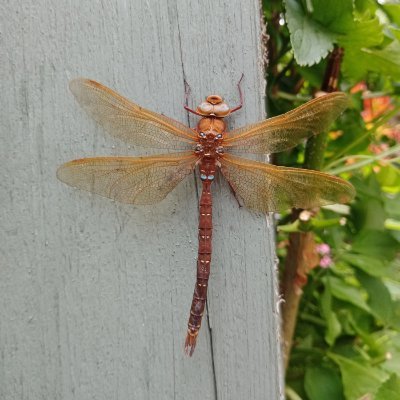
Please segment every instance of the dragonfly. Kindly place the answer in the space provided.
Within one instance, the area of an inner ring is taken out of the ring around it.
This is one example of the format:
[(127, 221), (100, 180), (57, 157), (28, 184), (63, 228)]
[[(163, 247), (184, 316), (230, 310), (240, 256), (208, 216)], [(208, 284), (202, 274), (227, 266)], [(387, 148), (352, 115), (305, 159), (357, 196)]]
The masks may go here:
[(356, 194), (353, 186), (346, 181), (322, 172), (296, 168), (283, 167), (239, 157), (236, 153), (267, 154), (284, 151), (293, 147), (302, 141), (327, 129), (348, 105), (347, 95), (340, 92), (330, 93), (314, 99), (282, 115), (263, 120), (228, 132), (225, 118), (243, 107), (243, 96), (240, 80), (237, 86), (241, 103), (231, 109), (221, 96), (214, 94), (210, 95), (193, 110), (188, 105), (188, 90), (185, 91), (184, 109), (200, 118), (194, 129), (166, 116), (153, 112), (134, 103), (107, 87), (93, 80), (78, 78), (70, 81), (70, 89), (78, 102), (87, 113), (112, 136), (130, 145), (169, 150), (167, 154), (136, 157), (105, 157), (83, 158), (67, 162), (58, 168), (57, 177), (66, 184), (124, 203), (139, 205), (149, 205), (161, 201), (186, 177), (198, 167), (202, 188), (199, 204), (197, 273), (184, 348), (187, 355), (193, 355), (206, 303), (212, 251), (212, 197), (211, 188), (218, 170), (225, 177), (235, 194), (249, 210), (264, 213), (275, 212), (291, 208), (308, 209), (336, 203), (350, 202)]

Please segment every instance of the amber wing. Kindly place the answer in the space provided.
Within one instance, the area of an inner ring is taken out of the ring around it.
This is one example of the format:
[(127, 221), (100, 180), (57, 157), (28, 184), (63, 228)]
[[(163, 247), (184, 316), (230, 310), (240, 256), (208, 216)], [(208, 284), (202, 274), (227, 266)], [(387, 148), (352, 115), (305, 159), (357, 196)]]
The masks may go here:
[(101, 125), (113, 136), (129, 144), (162, 149), (174, 149), (187, 150), (193, 147), (196, 141), (196, 136), (193, 130), (179, 122), (141, 107), (128, 100), (112, 90), (101, 84), (95, 81), (81, 78), (70, 81), (70, 89), (79, 103), (88, 114), (97, 122)]
[(145, 157), (100, 157), (80, 159), (65, 163), (57, 170), (57, 177), (66, 184), (124, 203), (135, 204), (153, 204), (163, 199), (182, 179), (193, 171), (198, 158), (193, 152), (171, 154)]
[(348, 105), (348, 99), (345, 93), (337, 92), (324, 95), (314, 99), (299, 107), (282, 115), (265, 120), (230, 132), (229, 136), (224, 142), (224, 147), (249, 153), (273, 153), (283, 151), (293, 147), (303, 140), (328, 129), (331, 124), (343, 111)]
[(246, 207), (254, 211), (269, 212), (284, 210), (290, 208), (310, 208), (337, 203), (345, 203), (351, 201), (355, 195), (355, 190), (351, 184), (339, 178), (321, 172), (295, 168), (279, 167), (226, 154), (220, 159), (222, 172), (235, 191), (243, 200)]

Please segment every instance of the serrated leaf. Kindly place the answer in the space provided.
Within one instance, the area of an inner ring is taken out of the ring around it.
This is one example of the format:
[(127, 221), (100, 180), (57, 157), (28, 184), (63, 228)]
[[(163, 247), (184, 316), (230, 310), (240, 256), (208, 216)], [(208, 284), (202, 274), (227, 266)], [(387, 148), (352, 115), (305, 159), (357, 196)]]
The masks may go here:
[(347, 47), (371, 47), (380, 45), (383, 41), (383, 32), (378, 17), (374, 17), (366, 20), (353, 20), (345, 19), (337, 23), (334, 30), (339, 33), (338, 38), (338, 44), (345, 48), (345, 58), (347, 53)]
[(361, 12), (354, 8), (353, 2), (348, 0), (336, 0), (331, 2), (324, 0), (313, 0), (313, 18), (323, 26), (331, 33), (336, 35), (337, 43), (341, 46), (345, 48), (345, 58), (346, 56), (346, 47), (350, 46), (355, 47), (367, 47), (376, 46), (382, 43), (383, 39), (383, 30), (379, 20), (374, 14), (374, 10), (371, 10), (371, 5), (363, 4), (357, 4), (358, 8)]
[(389, 379), (384, 382), (380, 387), (376, 394), (375, 400), (400, 400), (400, 379), (396, 374), (392, 374)]
[(340, 368), (342, 376), (342, 382), (344, 387), (344, 391), (346, 399), (358, 399), (368, 394), (375, 395), (384, 381), (388, 378), (388, 374), (377, 368), (370, 365), (366, 365), (341, 356), (337, 354), (329, 353), (328, 355)]
[(322, 24), (322, 25), (331, 27), (333, 25), (338, 21), (346, 16), (350, 16), (352, 19), (353, 11), (353, 2), (346, 0), (335, 0), (331, 1), (323, 0), (313, 0), (313, 15), (314, 19)]
[(350, 48), (346, 49), (346, 56), (343, 62), (343, 71), (346, 76), (356, 80), (364, 79), (368, 72), (376, 72), (384, 75), (388, 75), (394, 79), (400, 79), (400, 45), (399, 41), (395, 40), (393, 42), (381, 49), (377, 48)]
[(323, 58), (333, 49), (335, 39), (335, 35), (330, 32), (304, 12), (302, 5), (294, 0), (285, 0), (286, 18), (290, 34), (290, 38), (295, 58), (298, 64), (303, 66), (308, 65), (312, 65), (319, 62)]
[(306, 368), (304, 387), (308, 397), (311, 400), (344, 400), (342, 383), (336, 370), (325, 368)]

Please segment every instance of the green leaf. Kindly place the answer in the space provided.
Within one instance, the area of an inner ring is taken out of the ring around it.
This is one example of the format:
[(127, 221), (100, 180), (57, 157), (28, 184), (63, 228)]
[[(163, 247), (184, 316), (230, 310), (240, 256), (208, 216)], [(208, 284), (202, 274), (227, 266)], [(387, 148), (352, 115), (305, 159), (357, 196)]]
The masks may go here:
[(396, 374), (392, 374), (389, 379), (384, 382), (380, 387), (376, 394), (375, 400), (400, 400), (400, 379)]
[(385, 218), (384, 205), (381, 200), (374, 197), (366, 198), (358, 200), (353, 208), (355, 215), (358, 220), (354, 222), (358, 223), (358, 228), (361, 232), (370, 231), (382, 232), (384, 228), (383, 223)]
[(322, 62), (310, 66), (298, 67), (297, 71), (298, 70), (305, 80), (309, 81), (312, 86), (316, 87), (320, 87), (321, 83), (321, 77), (323, 77), (325, 69), (326, 69), (326, 62), (322, 61)]
[(385, 284), (388, 289), (390, 293), (392, 298), (395, 300), (400, 300), (400, 282), (396, 279), (385, 278), (384, 280)]
[(366, 256), (374, 257), (378, 259), (389, 261), (395, 258), (396, 254), (399, 249), (399, 246), (395, 239), (388, 232), (376, 230), (362, 230), (357, 236), (352, 246), (352, 250), (354, 253), (358, 253), (362, 254)]
[(400, 357), (400, 334), (397, 332), (389, 332), (384, 334), (386, 337), (390, 337), (387, 347), (387, 355), (386, 359), (382, 364), (382, 368), (386, 371), (390, 373), (394, 373), (400, 376), (400, 365), (399, 361)]
[(357, 273), (357, 277), (365, 290), (367, 291), (368, 295), (368, 304), (375, 315), (382, 321), (387, 324), (391, 324), (394, 314), (393, 303), (388, 288), (384, 284), (381, 279), (375, 278), (361, 272)]
[(389, 29), (393, 36), (398, 40), (400, 40), (400, 29), (396, 27), (392, 26), (390, 26)]
[(332, 28), (338, 33), (338, 44), (345, 48), (345, 58), (346, 56), (347, 47), (357, 48), (364, 47), (371, 47), (380, 45), (383, 41), (383, 32), (379, 20), (376, 16), (371, 17), (369, 16), (359, 19), (354, 19), (351, 15), (347, 15), (342, 18), (337, 20)]
[(382, 260), (375, 258), (373, 258), (369, 255), (351, 253), (347, 253), (340, 256), (340, 259), (359, 269), (360, 269), (370, 275), (379, 277), (380, 276), (384, 276), (387, 272), (387, 268)]
[[(342, 339), (345, 335), (350, 336), (357, 337), (359, 343), (363, 342), (364, 344), (368, 346), (370, 350), (375, 350), (379, 348), (378, 344), (374, 338), (369, 332), (370, 332), (373, 321), (373, 315), (367, 313), (363, 310), (353, 305), (349, 304), (343, 304), (341, 305), (339, 301), (337, 306), (341, 307), (338, 313), (339, 318), (342, 328)], [(338, 342), (335, 344), (338, 345)]]
[(361, 14), (370, 13), (375, 13), (378, 8), (378, 6), (375, 0), (355, 0), (355, 5), (357, 12)]
[(382, 43), (383, 39), (383, 32), (378, 18), (374, 15), (375, 13), (371, 8), (369, 4), (358, 4), (359, 13), (355, 8), (354, 10), (353, 2), (346, 0), (339, 0), (328, 2), (325, 0), (313, 0), (314, 11), (313, 18), (330, 31), (335, 34), (339, 45), (345, 47), (345, 58), (346, 56), (346, 46), (359, 47), (367, 47), (376, 46)]
[[(333, 49), (333, 44), (336, 43), (345, 48), (345, 59), (351, 57), (351, 52), (347, 53), (347, 48), (355, 50), (381, 45), (383, 41), (383, 32), (379, 20), (374, 14), (374, 10), (369, 9), (366, 3), (362, 4), (363, 13), (356, 13), (350, 0), (338, 0), (330, 2), (323, 0), (312, 0), (312, 12), (306, 12), (301, 3), (294, 0), (285, 0), (286, 10), (286, 17), (291, 37), (291, 41), (295, 57), (299, 65), (312, 65), (319, 62), (323, 58)], [(358, 60), (352, 59), (350, 64)]]
[(399, 41), (395, 40), (380, 50), (380, 48), (372, 48), (362, 47), (364, 48), (350, 47), (346, 48), (346, 56), (343, 61), (343, 71), (346, 76), (355, 80), (360, 80), (365, 78), (368, 72), (376, 72), (384, 75), (388, 75), (394, 79), (400, 79), (400, 45)]
[(380, 186), (376, 179), (375, 174), (371, 174), (368, 178), (363, 180), (357, 179), (352, 180), (357, 192), (356, 202), (352, 205), (352, 209), (354, 216), (353, 221), (357, 229), (367, 231), (376, 231), (380, 233), (384, 229), (383, 222), (386, 217), (383, 199), (384, 199), (384, 195), (381, 190)]
[(378, 183), (374, 174), (372, 174), (366, 178), (362, 179), (356, 177), (356, 178), (352, 180), (352, 184), (356, 187), (357, 194), (363, 202), (365, 199), (373, 198), (377, 200), (381, 200), (382, 195), (381, 193), (381, 189)]
[(400, 200), (400, 194), (397, 194), (394, 196), (389, 197), (385, 196), (384, 201), (384, 206), (385, 210), (389, 217), (391, 217), (395, 219), (400, 219), (400, 206), (399, 208)]
[(392, 323), (394, 328), (400, 331), (400, 302), (399, 300), (395, 300), (393, 303), (394, 317)]
[(333, 296), (341, 300), (348, 302), (365, 311), (371, 314), (371, 311), (364, 297), (360, 288), (357, 288), (346, 283), (342, 280), (336, 277), (331, 276), (326, 279), (327, 285), (330, 285), (331, 291)]
[(336, 314), (332, 309), (332, 296), (328, 279), (324, 291), (320, 298), (321, 304), (321, 310), (322, 314), (325, 319), (327, 326), (325, 334), (325, 339), (328, 344), (332, 346), (337, 338), (340, 334), (342, 329), (341, 330), (341, 325), (338, 318)]
[(344, 400), (342, 383), (338, 374), (335, 370), (322, 367), (306, 368), (305, 379), (304, 385), (306, 393), (310, 400)]
[(330, 352), (328, 355), (340, 368), (342, 376), (342, 381), (344, 388), (344, 392), (346, 399), (358, 399), (368, 394), (375, 395), (384, 381), (388, 378), (388, 374), (377, 368), (370, 365), (366, 365)]
[(335, 37), (336, 36), (324, 28), (326, 27), (313, 20), (311, 16), (306, 14), (301, 4), (294, 0), (285, 0), (286, 18), (290, 34), (290, 38), (296, 61), (300, 65), (311, 65), (317, 63), (329, 53), (333, 48)]
[(344, 18), (348, 18), (352, 19), (353, 13), (353, 5), (351, 1), (345, 0), (336, 0), (332, 1), (322, 0), (313, 0), (313, 15), (314, 19), (324, 26), (332, 27), (340, 20)]
[(376, 175), (377, 180), (380, 184), (381, 186), (386, 187), (393, 187), (397, 189), (400, 185), (400, 169), (390, 164), (389, 164), (385, 166), (381, 166), (379, 171)]
[(400, 26), (400, 5), (398, 4), (382, 4), (381, 8), (382, 7), (393, 22)]

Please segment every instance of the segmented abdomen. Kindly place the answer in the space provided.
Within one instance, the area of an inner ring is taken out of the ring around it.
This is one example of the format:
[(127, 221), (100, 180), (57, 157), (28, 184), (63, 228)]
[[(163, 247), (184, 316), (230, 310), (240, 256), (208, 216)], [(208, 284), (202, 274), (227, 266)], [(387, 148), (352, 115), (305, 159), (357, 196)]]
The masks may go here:
[(187, 335), (185, 343), (185, 352), (191, 356), (193, 354), (205, 307), (207, 295), (208, 280), (210, 273), (211, 256), (212, 248), (212, 205), (211, 184), (214, 179), (215, 169), (215, 161), (203, 162), (200, 165), (200, 171), (202, 182), (202, 191), (199, 208), (199, 244), (197, 264), (197, 278), (189, 318)]

